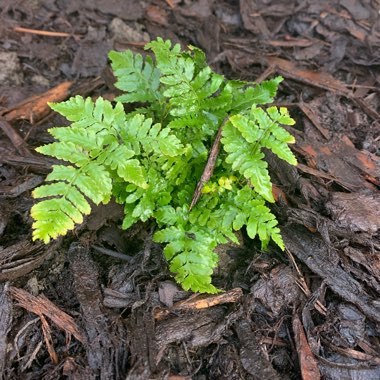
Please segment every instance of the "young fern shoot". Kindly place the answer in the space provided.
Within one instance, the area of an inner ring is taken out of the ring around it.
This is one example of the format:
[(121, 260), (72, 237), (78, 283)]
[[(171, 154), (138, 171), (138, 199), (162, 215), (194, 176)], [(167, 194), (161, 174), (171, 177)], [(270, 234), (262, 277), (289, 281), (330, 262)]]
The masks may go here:
[[(245, 226), (250, 239), (258, 236), (265, 250), (270, 240), (285, 249), (276, 220), (265, 202), (274, 202), (271, 183), (263, 149), (269, 149), (280, 158), (293, 165), (297, 162), (288, 145), (294, 142), (294, 137), (281, 126), (295, 124), (286, 108), (264, 107), (272, 102), (282, 78), (278, 77), (259, 84), (228, 80), (211, 70), (202, 51), (191, 46), (185, 52), (178, 46), (160, 38), (147, 44), (145, 48), (153, 52), (155, 59), (128, 52), (111, 51), (109, 55), (117, 81), (115, 86), (123, 92), (114, 105), (100, 97), (95, 101), (77, 96), (60, 103), (50, 104), (51, 108), (71, 121), (71, 126), (52, 128), (48, 131), (57, 141), (38, 148), (37, 152), (66, 161), (67, 165), (56, 165), (46, 179), (46, 184), (34, 190), (33, 197), (42, 199), (32, 207), (33, 237), (46, 243), (71, 230), (91, 212), (91, 204), (108, 203), (111, 197), (124, 206), (125, 215), (122, 226), (126, 230), (138, 221), (156, 220), (158, 228), (153, 240), (165, 244), (164, 254), (177, 281), (187, 290), (212, 293), (220, 291), (212, 284), (212, 273), (218, 262), (218, 257), (214, 250), (218, 244), (237, 240), (234, 232)], [(124, 103), (136, 104), (135, 111), (128, 113), (124, 112)], [(216, 138), (218, 143), (212, 163), (208, 156)]]

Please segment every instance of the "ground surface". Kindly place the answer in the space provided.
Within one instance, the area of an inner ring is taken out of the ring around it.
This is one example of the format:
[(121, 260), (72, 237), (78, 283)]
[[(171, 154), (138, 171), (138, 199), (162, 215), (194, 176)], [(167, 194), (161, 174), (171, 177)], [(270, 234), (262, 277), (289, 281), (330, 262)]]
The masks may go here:
[[(0, 372), (3, 379), (298, 379), (380, 379), (380, 191), (380, 97), (380, 3), (375, 0), (306, 1), (256, 0), (226, 1), (163, 1), (33, 0), (17, 1), (1, 0), (0, 7)], [(275, 208), (287, 247), (286, 255), (273, 248), (264, 253), (241, 232), (242, 246), (220, 247), (221, 263), (215, 276), (215, 284), (227, 291), (221, 295), (200, 298), (178, 289), (166, 269), (161, 247), (151, 242), (153, 224), (139, 225), (128, 231), (119, 230), (121, 212), (118, 206), (99, 207), (76, 232), (47, 246), (31, 242), (31, 190), (42, 182), (52, 162), (34, 152), (34, 148), (50, 140), (46, 128), (65, 122), (47, 109), (46, 101), (58, 101), (76, 94), (113, 98), (115, 94), (106, 55), (111, 48), (140, 50), (144, 42), (159, 36), (203, 48), (213, 69), (231, 78), (259, 81), (280, 73), (285, 78), (276, 104), (288, 106), (298, 125), (292, 130), (297, 139), (294, 149), (300, 164), (295, 170), (269, 158), (273, 181), (279, 191)], [(18, 27), (65, 34), (39, 35)]]

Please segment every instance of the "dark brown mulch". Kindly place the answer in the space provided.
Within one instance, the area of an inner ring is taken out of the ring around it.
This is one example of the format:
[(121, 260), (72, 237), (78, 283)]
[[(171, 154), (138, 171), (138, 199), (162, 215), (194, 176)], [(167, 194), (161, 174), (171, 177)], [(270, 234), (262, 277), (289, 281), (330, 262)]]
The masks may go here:
[[(380, 379), (380, 158), (380, 26), (378, 1), (272, 1), (152, 0), (143, 2), (123, 1), (1, 1), (0, 8), (0, 274), (0, 374), (3, 379), (297, 379)], [(231, 78), (259, 81), (277, 73), (285, 77), (276, 104), (287, 106), (298, 122), (292, 131), (297, 140), (294, 149), (300, 164), (295, 169), (267, 155), (278, 198), (275, 208), (287, 247), (285, 255), (273, 248), (262, 253), (256, 241), (251, 242), (241, 233), (242, 246), (219, 246), (221, 261), (214, 283), (227, 291), (217, 296), (195, 296), (178, 288), (167, 271), (160, 246), (151, 242), (154, 225), (147, 223), (123, 232), (119, 227), (121, 211), (116, 204), (100, 207), (73, 233), (46, 246), (31, 242), (31, 190), (41, 184), (52, 163), (34, 152), (35, 147), (50, 141), (46, 129), (64, 122), (46, 108), (46, 101), (59, 101), (76, 94), (114, 98), (113, 78), (107, 64), (107, 52), (113, 48), (140, 51), (145, 42), (158, 36), (203, 48), (213, 69)]]

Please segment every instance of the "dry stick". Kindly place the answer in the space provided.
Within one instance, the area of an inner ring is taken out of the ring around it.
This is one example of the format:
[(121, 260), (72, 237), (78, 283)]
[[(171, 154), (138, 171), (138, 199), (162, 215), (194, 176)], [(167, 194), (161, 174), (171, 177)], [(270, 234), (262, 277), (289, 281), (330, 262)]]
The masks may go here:
[(79, 341), (82, 343), (86, 343), (86, 336), (75, 322), (72, 317), (60, 309), (52, 302), (42, 295), (36, 297), (22, 289), (11, 286), (10, 291), (11, 296), (16, 300), (19, 306), (39, 316), (46, 316), (57, 326), (61, 329), (74, 336)]
[(131, 256), (124, 254), (108, 249), (99, 246), (93, 245), (92, 244), (92, 248), (96, 251), (100, 253), (104, 254), (129, 262), (132, 260), (132, 256)]
[(32, 153), (29, 150), (26, 143), (16, 130), (2, 117), (0, 117), (0, 127), (7, 136), (11, 141), (16, 149), (20, 154), (21, 155), (25, 157), (32, 157)]
[(154, 311), (154, 319), (159, 320), (165, 317), (171, 313), (175, 313), (179, 311), (191, 311), (204, 309), (223, 304), (228, 303), (235, 303), (240, 301), (243, 297), (243, 293), (241, 288), (235, 288), (226, 292), (215, 295), (203, 295), (195, 294), (189, 298), (185, 300), (177, 302), (170, 308), (166, 309), (156, 308)]
[(220, 148), (220, 144), (222, 129), (225, 124), (229, 119), (227, 116), (223, 121), (223, 122), (219, 129), (214, 141), (213, 145), (211, 149), (209, 157), (202, 175), (195, 189), (190, 207), (190, 210), (195, 206), (199, 199), (201, 195), (202, 190), (205, 184), (211, 177), (213, 173), (215, 165), (219, 152)]
[(41, 320), (42, 326), (42, 330), (44, 337), (48, 352), (52, 361), (55, 365), (57, 365), (59, 361), (57, 353), (56, 353), (54, 348), (53, 343), (51, 332), (51, 330), (47, 321), (45, 317), (41, 314), (39, 316)]
[[(297, 280), (296, 278), (296, 283), (302, 292), (309, 298), (311, 297), (311, 292), (307, 285), (303, 275), (298, 266), (291, 252), (286, 248), (285, 251), (287, 254), (291, 262), (297, 273), (299, 278)], [(317, 300), (314, 305), (316, 310), (323, 315), (327, 316), (327, 311), (325, 306), (318, 300)]]
[(299, 360), (302, 379), (307, 380), (319, 380), (321, 377), (317, 361), (311, 349), (305, 333), (304, 328), (298, 316), (295, 311), (293, 317), (292, 324), (295, 337), (295, 341)]
[[(27, 156), (19, 155), (15, 154), (8, 149), (2, 148), (0, 146), (0, 163), (6, 163), (13, 166), (27, 166), (39, 171), (42, 170), (47, 173), (51, 171), (51, 165), (57, 162), (54, 160), (32, 156)], [(0, 272), (0, 282), (2, 276)]]
[(139, 47), (142, 47), (146, 45), (146, 42), (141, 41), (141, 42), (124, 41), (119, 43), (122, 45), (127, 45)]
[(73, 36), (73, 34), (64, 32), (57, 32), (40, 30), (32, 29), (21, 27), (14, 27), (14, 31), (19, 32), (28, 33), (38, 35), (53, 37), (68, 37)]
[(41, 94), (32, 96), (25, 99), (19, 103), (8, 109), (1, 111), (0, 114), (6, 121), (11, 122), (20, 119), (29, 119), (32, 125), (34, 120), (37, 118), (39, 120), (50, 113), (51, 111), (47, 103), (50, 102), (57, 102), (65, 100), (70, 94), (70, 90), (73, 83), (72, 81), (65, 81)]
[(33, 362), (36, 358), (42, 346), (43, 342), (41, 339), (33, 351), (30, 355), (28, 360), (27, 361), (21, 368), (21, 373), (25, 372), (26, 369), (30, 368)]

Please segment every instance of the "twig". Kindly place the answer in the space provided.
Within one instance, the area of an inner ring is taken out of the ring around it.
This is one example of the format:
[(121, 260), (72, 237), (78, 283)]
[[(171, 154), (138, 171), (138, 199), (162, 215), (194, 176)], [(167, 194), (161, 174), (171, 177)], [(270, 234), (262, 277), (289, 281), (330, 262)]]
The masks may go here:
[(70, 94), (70, 89), (73, 83), (72, 81), (66, 81), (54, 87), (42, 94), (32, 96), (22, 101), (11, 108), (2, 111), (0, 114), (6, 121), (11, 122), (21, 119), (29, 119), (32, 125), (35, 121), (40, 120), (51, 112), (51, 110), (47, 103), (50, 102), (57, 102), (65, 100)]
[(175, 6), (173, 0), (166, 0), (166, 2), (170, 8), (173, 8), (171, 9), (175, 8)]
[(317, 361), (311, 349), (305, 333), (304, 328), (298, 316), (295, 311), (293, 317), (292, 324), (293, 328), (295, 341), (299, 360), (302, 379), (307, 380), (319, 380), (321, 377)]
[(36, 358), (42, 346), (43, 342), (44, 341), (39, 341), (39, 342), (31, 354), (29, 358), (25, 364), (21, 367), (21, 372), (23, 372), (27, 369), (31, 367), (32, 363)]
[(29, 326), (39, 321), (40, 319), (41, 318), (37, 317), (32, 320), (28, 321), (17, 333), (13, 341), (13, 344), (18, 356), (19, 356), (19, 352), (18, 341), (21, 335), (26, 331)]
[(32, 154), (27, 147), (27, 145), (23, 139), (10, 124), (4, 118), (0, 117), (0, 127), (7, 136), (11, 141), (16, 149), (20, 154), (21, 155), (25, 157), (32, 157)]
[[(298, 266), (291, 252), (286, 248), (285, 251), (287, 254), (289, 258), (292, 263), (293, 268), (295, 269), (297, 273), (299, 278), (297, 280), (296, 278), (296, 283), (300, 289), (306, 296), (306, 297), (311, 298), (312, 294), (309, 288), (308, 287), (303, 275)], [(318, 300), (317, 299), (314, 305), (315, 309), (321, 314), (326, 316), (327, 315), (327, 311), (325, 306)]]
[(124, 254), (108, 249), (99, 246), (93, 245), (92, 244), (92, 248), (96, 251), (100, 253), (108, 255), (112, 257), (116, 258), (129, 262), (132, 260), (132, 257), (128, 255)]
[(223, 293), (212, 295), (203, 295), (195, 294), (191, 296), (187, 299), (176, 303), (170, 308), (166, 309), (156, 308), (154, 312), (154, 317), (157, 321), (165, 317), (171, 313), (182, 311), (189, 311), (200, 310), (227, 303), (235, 303), (241, 300), (243, 293), (241, 288), (235, 288)]
[(20, 32), (33, 34), (38, 35), (53, 37), (67, 37), (74, 36), (73, 34), (64, 32), (57, 32), (41, 30), (27, 28), (21, 27), (14, 27), (14, 31), (16, 32)]
[(57, 365), (59, 361), (57, 353), (56, 353), (54, 348), (53, 343), (50, 326), (49, 325), (45, 317), (42, 314), (38, 317), (40, 317), (42, 325), (42, 330), (49, 355), (53, 363), (53, 364)]
[(225, 124), (229, 119), (227, 116), (223, 121), (223, 122), (218, 131), (216, 136), (208, 158), (205, 168), (201, 177), (195, 189), (190, 207), (190, 210), (195, 206), (199, 199), (201, 195), (202, 190), (205, 184), (211, 177), (213, 173), (215, 165), (219, 152), (220, 148), (220, 144), (222, 129)]
[(17, 302), (19, 306), (38, 315), (41, 319), (41, 316), (46, 316), (57, 326), (69, 334), (74, 335), (77, 340), (83, 343), (86, 343), (86, 337), (82, 331), (71, 316), (64, 312), (52, 303), (52, 302), (42, 295), (36, 297), (24, 290), (12, 286), (10, 289), (10, 294)]
[(147, 42), (141, 41), (142, 42), (138, 41), (134, 41), (136, 42), (130, 41), (123, 41), (119, 44), (124, 45), (128, 45), (132, 46), (141, 47), (145, 46)]

